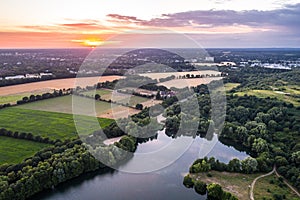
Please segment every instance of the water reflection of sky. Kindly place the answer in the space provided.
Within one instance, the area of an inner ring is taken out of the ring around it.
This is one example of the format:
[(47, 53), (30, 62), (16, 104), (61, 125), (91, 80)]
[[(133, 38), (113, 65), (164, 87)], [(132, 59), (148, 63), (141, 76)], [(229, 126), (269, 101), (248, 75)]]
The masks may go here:
[[(231, 147), (226, 146), (217, 141), (207, 141), (206, 139), (197, 137), (188, 149), (181, 157), (167, 167), (150, 173), (134, 174), (124, 172), (116, 171), (112, 173), (97, 174), (90, 177), (86, 175), (66, 183), (49, 192), (45, 192), (37, 197), (37, 199), (46, 200), (76, 200), (87, 199), (91, 200), (102, 199), (106, 200), (111, 199), (117, 200), (132, 199), (141, 199), (145, 200), (162, 199), (169, 199), (176, 200), (187, 199), (191, 200), (196, 199), (204, 200), (207, 197), (198, 195), (194, 190), (185, 188), (182, 183), (184, 174), (187, 173), (190, 166), (194, 160), (198, 158), (201, 145), (206, 144), (206, 145), (215, 144), (213, 148), (208, 152), (207, 156), (209, 157), (213, 156), (223, 162), (226, 162), (235, 157), (242, 159), (248, 156), (245, 152), (240, 152)], [(147, 153), (161, 149), (170, 144), (174, 140), (163, 133), (160, 133), (157, 140), (151, 140), (146, 143), (140, 144), (137, 150), (139, 154)], [(133, 158), (130, 162), (134, 162), (134, 156)], [(151, 165), (151, 161), (147, 164)]]

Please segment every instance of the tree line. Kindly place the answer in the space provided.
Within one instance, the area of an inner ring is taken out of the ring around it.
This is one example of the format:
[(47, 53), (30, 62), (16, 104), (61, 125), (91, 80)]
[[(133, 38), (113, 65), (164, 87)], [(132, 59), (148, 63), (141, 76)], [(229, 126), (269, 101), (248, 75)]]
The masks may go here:
[(72, 94), (73, 90), (69, 88), (69, 89), (65, 90), (67, 89), (54, 90), (51, 94), (50, 92), (44, 93), (41, 95), (33, 95), (33, 94), (28, 97), (26, 96), (21, 99), (23, 100), (18, 100), (17, 103), (18, 105), (26, 103), (33, 102), (46, 99), (58, 97), (66, 95), (68, 95)]
[[(112, 164), (116, 164), (130, 158), (126, 152), (134, 152), (137, 144), (134, 138), (130, 136), (124, 136), (120, 141), (106, 147), (100, 148), (99, 147), (95, 149), (93, 155), (88, 151), (86, 146), (79, 140), (72, 140), (74, 141), (67, 140), (63, 142), (56, 142), (55, 145), (46, 148), (36, 153), (33, 157), (25, 159), (24, 161), (18, 164), (4, 164), (0, 166), (0, 199), (7, 199), (24, 200), (43, 190), (50, 189), (61, 183), (79, 176), (85, 173), (97, 170), (105, 170), (107, 167), (94, 157), (101, 156), (103, 160), (106, 155), (110, 155), (108, 158)], [(127, 151), (122, 153), (116, 151), (117, 147)]]
[[(275, 163), (278, 168), (278, 172), (288, 180), (296, 187), (300, 189), (300, 121), (300, 115), (296, 108), (291, 104), (283, 102), (273, 98), (260, 98), (253, 96), (237, 96), (232, 94), (227, 95), (225, 123), (221, 132), (219, 132), (219, 140), (224, 144), (233, 146), (237, 149), (245, 151), (253, 157), (257, 163), (257, 167), (256, 171), (265, 172), (270, 171)], [(190, 108), (183, 111), (180, 108), (180, 102), (175, 102), (166, 110), (165, 114), (166, 118), (166, 133), (171, 137), (178, 137), (178, 129), (186, 130), (181, 132), (184, 135), (194, 137), (199, 134), (202, 137), (206, 136), (209, 124), (216, 126), (219, 119), (213, 119), (211, 115), (212, 110), (211, 105), (211, 96), (209, 96), (207, 87), (201, 85), (192, 89), (196, 92), (198, 100), (198, 104), (200, 116), (195, 116), (190, 119), (184, 118), (187, 114), (193, 116), (196, 106), (190, 105)], [(186, 124), (199, 122), (198, 130), (196, 134), (191, 135), (187, 126), (181, 124), (182, 119), (186, 119)], [(214, 108), (216, 113), (220, 113), (225, 108), (219, 105), (225, 105), (221, 103)], [(184, 113), (189, 110), (192, 113)]]
[(194, 189), (198, 194), (203, 195), (207, 194), (207, 200), (237, 200), (239, 199), (230, 193), (225, 191), (224, 191), (220, 185), (215, 183), (206, 184), (206, 183), (200, 180), (196, 180), (191, 177), (190, 175), (186, 175), (184, 178), (183, 183), (187, 188), (194, 188)]
[(61, 142), (62, 141), (58, 139), (56, 140), (51, 140), (51, 139), (47, 137), (43, 137), (38, 135), (34, 135), (31, 133), (22, 132), (20, 133), (16, 131), (17, 132), (10, 131), (6, 129), (2, 128), (0, 130), (0, 136), (12, 137), (13, 138), (19, 139), (23, 139), (37, 142), (49, 144), (55, 144), (59, 142)]

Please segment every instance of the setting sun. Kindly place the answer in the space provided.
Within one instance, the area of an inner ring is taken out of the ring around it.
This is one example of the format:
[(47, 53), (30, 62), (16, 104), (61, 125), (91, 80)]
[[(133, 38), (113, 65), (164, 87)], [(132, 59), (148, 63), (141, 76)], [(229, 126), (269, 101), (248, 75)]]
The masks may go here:
[(82, 46), (95, 48), (96, 47), (100, 45), (103, 45), (105, 42), (99, 39), (95, 38), (90, 38), (90, 39), (74, 40), (70, 40), (73, 42), (80, 43)]
[(101, 41), (97, 39), (86, 39), (85, 41), (84, 39), (83, 45), (86, 46), (94, 48), (95, 47), (103, 44), (103, 41)]

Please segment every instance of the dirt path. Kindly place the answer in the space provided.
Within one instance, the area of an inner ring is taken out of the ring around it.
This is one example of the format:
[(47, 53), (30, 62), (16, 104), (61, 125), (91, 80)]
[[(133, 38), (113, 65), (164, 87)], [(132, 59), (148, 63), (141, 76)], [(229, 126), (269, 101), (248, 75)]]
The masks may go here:
[(285, 184), (293, 191), (299, 196), (297, 197), (300, 197), (300, 193), (296, 190), (298, 189), (296, 189), (287, 182), (285, 178), (284, 178), (280, 175), (279, 174), (276, 169), (276, 166), (275, 169), (275, 173), (277, 177), (282, 177), (283, 179)]
[[(279, 174), (276, 169), (276, 166), (274, 166), (272, 171), (266, 174), (260, 176), (254, 179), (251, 185), (250, 190), (250, 199), (253, 200), (254, 200), (254, 196), (253, 192), (256, 181), (261, 178), (268, 176), (274, 173), (274, 171), (277, 177), (281, 177), (284, 178), (280, 175)], [(300, 196), (299, 192), (284, 179), (283, 179), (285, 184), (300, 197)]]
[(250, 199), (253, 200), (254, 200), (254, 196), (253, 192), (256, 181), (261, 178), (268, 176), (272, 174), (276, 171), (276, 167), (274, 166), (273, 170), (270, 172), (266, 174), (259, 176), (253, 180), (253, 181), (250, 187)]

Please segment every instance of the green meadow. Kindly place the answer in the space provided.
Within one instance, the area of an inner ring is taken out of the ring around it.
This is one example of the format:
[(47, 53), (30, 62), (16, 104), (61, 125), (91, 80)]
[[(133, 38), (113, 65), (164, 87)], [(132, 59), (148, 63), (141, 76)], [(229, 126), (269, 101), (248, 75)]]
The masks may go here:
[(3, 136), (0, 136), (0, 165), (6, 163), (10, 164), (14, 164), (19, 163), (26, 158), (33, 156), (36, 152), (46, 147), (51, 146), (48, 144), (40, 143), (21, 139), (17, 139)]
[[(0, 128), (4, 128), (8, 130), (22, 132), (29, 132), (35, 135), (39, 135), (41, 136), (48, 137), (51, 139), (62, 139), (60, 140), (68, 139), (77, 138), (77, 133), (74, 122), (73, 115), (71, 114), (52, 112), (36, 110), (24, 109), (18, 107), (13, 107), (7, 108), (0, 110)], [(81, 132), (86, 132), (86, 134), (90, 134), (94, 131), (99, 129), (99, 124), (102, 128), (109, 125), (113, 120), (104, 118), (97, 118), (100, 124), (90, 123), (95, 121), (95, 117), (93, 117), (78, 115), (75, 120), (80, 120), (82, 126), (79, 127)]]

